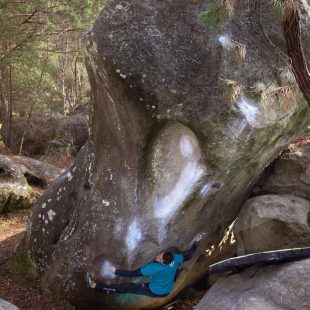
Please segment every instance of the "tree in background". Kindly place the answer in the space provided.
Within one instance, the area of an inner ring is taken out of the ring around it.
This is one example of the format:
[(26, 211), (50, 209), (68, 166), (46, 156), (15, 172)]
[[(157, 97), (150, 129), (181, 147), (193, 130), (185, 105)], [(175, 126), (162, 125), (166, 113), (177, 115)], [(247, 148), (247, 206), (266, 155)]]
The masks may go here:
[(20, 153), (22, 149), (22, 145), (34, 112), (58, 112), (66, 115), (78, 106), (87, 104), (90, 99), (90, 91), (84, 62), (83, 47), (83, 36), (87, 28), (91, 25), (102, 8), (105, 1), (93, 0), (26, 0), (22, 1), (0, 0), (0, 122), (2, 126), (2, 136), (7, 148), (12, 148), (12, 119), (15, 115), (26, 116), (28, 120), (21, 140)]

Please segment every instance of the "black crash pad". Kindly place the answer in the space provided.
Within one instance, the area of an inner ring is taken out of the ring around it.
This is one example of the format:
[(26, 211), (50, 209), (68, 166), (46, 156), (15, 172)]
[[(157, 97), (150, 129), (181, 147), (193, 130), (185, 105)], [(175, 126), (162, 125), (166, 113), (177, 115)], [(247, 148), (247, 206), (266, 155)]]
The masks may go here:
[(310, 257), (310, 246), (305, 248), (296, 248), (280, 250), (272, 251), (262, 252), (231, 258), (217, 263), (209, 266), (208, 270), (209, 274), (213, 273), (228, 272), (228, 271), (237, 272), (242, 269), (249, 267), (255, 264), (264, 264), (266, 265), (279, 263), (301, 259)]

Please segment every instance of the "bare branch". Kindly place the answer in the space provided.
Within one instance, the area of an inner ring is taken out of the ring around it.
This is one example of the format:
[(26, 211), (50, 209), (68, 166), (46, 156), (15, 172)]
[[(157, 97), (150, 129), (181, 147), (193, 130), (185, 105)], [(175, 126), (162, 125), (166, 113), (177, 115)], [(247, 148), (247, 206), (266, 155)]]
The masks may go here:
[(26, 23), (36, 14), (37, 10), (36, 8), (35, 10), (29, 17), (24, 20), (21, 24), (25, 24)]

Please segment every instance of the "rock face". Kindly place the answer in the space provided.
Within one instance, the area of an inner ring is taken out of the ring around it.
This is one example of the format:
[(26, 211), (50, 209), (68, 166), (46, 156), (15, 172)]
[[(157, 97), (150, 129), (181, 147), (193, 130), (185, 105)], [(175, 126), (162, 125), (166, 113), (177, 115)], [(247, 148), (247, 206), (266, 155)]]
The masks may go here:
[(310, 279), (309, 275), (310, 271), (310, 258), (298, 261), (275, 266), (269, 266), (261, 268), (255, 267), (217, 281), (217, 282), (207, 293), (197, 306), (195, 310), (208, 310), (206, 309), (218, 310), (308, 310), (310, 306), (310, 297), (309, 293)]
[[(235, 219), (241, 204), (264, 167), (274, 159), (297, 133), (305, 127), (309, 119), (308, 107), (281, 57), (266, 38), (270, 38), (285, 53), (285, 42), (280, 21), (275, 20), (269, 1), (259, 1), (260, 21), (254, 11), (257, 7), (246, 1), (237, 1), (235, 12), (220, 28), (211, 30), (199, 23), (198, 14), (210, 6), (209, 1), (109, 1), (88, 37), (87, 64), (95, 102), (92, 110), (90, 139), (71, 166), (45, 193), (38, 201), (29, 221), (26, 243), (32, 260), (44, 274), (43, 282), (46, 289), (68, 299), (75, 304), (98, 309), (134, 309), (157, 306), (167, 301), (206, 270), (207, 264), (195, 264), (197, 258), (216, 242), (230, 223)], [(200, 246), (195, 256), (186, 266), (178, 279), (174, 293), (165, 299), (158, 300), (130, 295), (102, 295), (85, 289), (85, 273), (88, 269), (99, 279), (107, 282), (122, 281), (111, 277), (106, 268), (110, 263), (123, 268), (133, 269), (151, 260), (159, 250), (173, 246), (184, 250), (196, 233), (201, 230), (209, 232), (209, 236)], [(303, 13), (304, 30), (310, 18)], [(310, 51), (306, 48), (305, 55), (309, 56)], [(305, 31), (303, 35), (308, 38), (309, 33)]]
[(46, 164), (34, 159), (18, 156), (9, 157), (9, 156), (0, 155), (0, 213), (4, 213), (19, 209), (26, 209), (31, 207), (36, 199), (48, 185), (52, 183), (61, 173), (61, 170), (54, 166)]
[(262, 195), (249, 199), (242, 209), (235, 223), (234, 230), (237, 241), (238, 254), (240, 255), (264, 251), (297, 247), (310, 246), (310, 203), (309, 199), (310, 191), (310, 177), (309, 173), (310, 169), (310, 148), (309, 135), (304, 135), (289, 146), (289, 149), (277, 159), (273, 165), (267, 169), (258, 184), (254, 188), (253, 195)]
[(267, 193), (278, 194), (283, 194), (290, 193), (304, 198), (310, 200), (310, 139), (310, 135), (302, 139), (308, 139), (309, 141), (303, 144), (299, 147), (293, 145), (291, 150), (290, 150), (281, 156), (270, 170), (266, 172), (266, 176), (262, 178), (262, 181), (258, 183), (254, 190), (255, 194)]
[(268, 251), (291, 248), (306, 247), (310, 247), (310, 201), (304, 199), (293, 195), (267, 195), (256, 197), (248, 200), (242, 209), (234, 225), (234, 231), (236, 238), (238, 255), (242, 255), (259, 252)]

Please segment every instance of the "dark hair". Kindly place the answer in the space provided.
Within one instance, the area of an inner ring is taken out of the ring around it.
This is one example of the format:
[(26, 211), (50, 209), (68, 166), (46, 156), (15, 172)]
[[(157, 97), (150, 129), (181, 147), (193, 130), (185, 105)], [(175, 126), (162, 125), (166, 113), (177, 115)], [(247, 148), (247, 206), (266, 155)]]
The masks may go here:
[(163, 257), (163, 263), (167, 265), (171, 263), (173, 260), (173, 255), (169, 252), (163, 252), (162, 259)]

